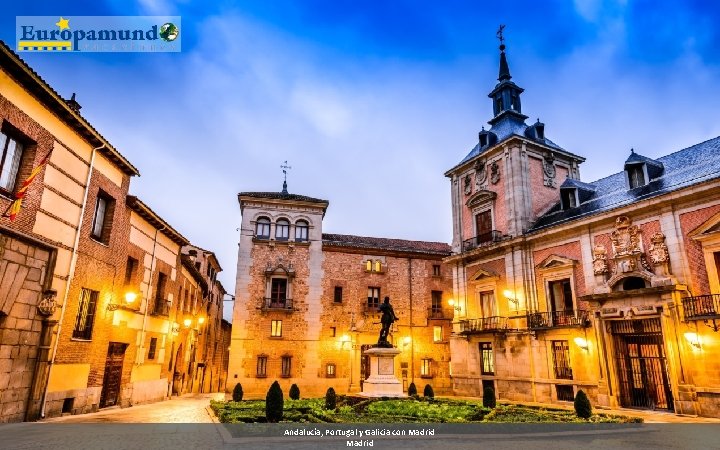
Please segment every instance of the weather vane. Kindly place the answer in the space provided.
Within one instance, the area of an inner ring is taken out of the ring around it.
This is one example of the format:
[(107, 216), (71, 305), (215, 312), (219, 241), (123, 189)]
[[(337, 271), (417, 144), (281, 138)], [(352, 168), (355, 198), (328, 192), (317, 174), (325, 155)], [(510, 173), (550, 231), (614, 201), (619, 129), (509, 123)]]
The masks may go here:
[(287, 188), (287, 170), (291, 169), (292, 167), (288, 165), (288, 161), (286, 159), (283, 164), (279, 167), (282, 169), (284, 175), (283, 190), (282, 192), (286, 194), (288, 193)]
[(504, 23), (503, 25), (502, 23), (499, 27), (497, 32), (496, 35), (500, 42), (501, 48), (505, 47), (504, 46), (504, 42), (503, 31), (505, 27)]

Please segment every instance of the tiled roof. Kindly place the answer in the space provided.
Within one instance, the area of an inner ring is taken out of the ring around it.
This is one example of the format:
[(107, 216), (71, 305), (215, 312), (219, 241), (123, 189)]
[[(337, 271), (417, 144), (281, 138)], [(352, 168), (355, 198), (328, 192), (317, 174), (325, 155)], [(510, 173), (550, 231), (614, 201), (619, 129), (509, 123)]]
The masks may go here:
[(716, 179), (720, 179), (720, 136), (706, 141), (657, 159), (655, 163), (662, 163), (664, 169), (658, 178), (651, 178), (650, 182), (644, 186), (630, 190), (626, 186), (626, 176), (624, 171), (609, 176), (591, 183), (595, 186), (595, 192), (577, 207), (562, 211), (559, 203), (535, 222), (530, 232), (587, 216), (611, 210), (645, 199), (663, 195), (690, 186)]
[(450, 255), (451, 249), (449, 245), (445, 243), (383, 238), (367, 237), (361, 236), (323, 233), (322, 237), (324, 246), (328, 246), (347, 247), (363, 249), (372, 249), (431, 254), (445, 256)]
[(267, 199), (276, 199), (296, 201), (301, 201), (315, 203), (329, 203), (327, 200), (319, 199), (302, 195), (295, 194), (291, 194), (279, 192), (242, 192), (237, 195), (240, 197), (249, 197)]

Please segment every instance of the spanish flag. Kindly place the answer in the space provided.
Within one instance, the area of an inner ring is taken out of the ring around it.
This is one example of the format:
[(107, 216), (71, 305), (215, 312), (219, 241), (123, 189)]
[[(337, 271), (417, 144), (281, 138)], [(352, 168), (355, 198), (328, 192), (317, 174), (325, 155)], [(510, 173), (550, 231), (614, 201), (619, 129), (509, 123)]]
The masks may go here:
[(32, 171), (15, 195), (15, 201), (11, 204), (3, 215), (3, 217), (9, 217), (10, 221), (14, 221), (22, 206), (22, 202), (30, 185), (34, 179), (48, 162), (53, 151), (50, 151)]

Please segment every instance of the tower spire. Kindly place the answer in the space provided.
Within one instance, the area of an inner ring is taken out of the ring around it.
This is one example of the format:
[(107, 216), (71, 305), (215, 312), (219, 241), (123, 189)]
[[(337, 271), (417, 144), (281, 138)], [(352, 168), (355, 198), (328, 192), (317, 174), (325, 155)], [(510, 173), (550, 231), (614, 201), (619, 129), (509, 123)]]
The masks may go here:
[(506, 47), (504, 43), (504, 39), (503, 32), (506, 25), (500, 25), (496, 33), (497, 38), (500, 42), (499, 48), (500, 52), (500, 58), (498, 82), (494, 89), (488, 96), (493, 100), (493, 113), (494, 117), (488, 122), (493, 126), (504, 118), (508, 118), (519, 123), (523, 122), (528, 117), (522, 114), (520, 94), (524, 91), (512, 81), (505, 51)]
[(505, 53), (505, 49), (503, 33), (505, 26), (501, 24), (496, 34), (500, 42), (499, 51), (500, 49), (500, 61), (498, 81), (504, 81), (509, 80), (513, 77), (511, 77)]
[(279, 167), (282, 169), (284, 175), (284, 179), (282, 193), (283, 194), (287, 195), (288, 194), (287, 185), (287, 170), (291, 169), (291, 166), (288, 165), (288, 161), (286, 159), (283, 164)]

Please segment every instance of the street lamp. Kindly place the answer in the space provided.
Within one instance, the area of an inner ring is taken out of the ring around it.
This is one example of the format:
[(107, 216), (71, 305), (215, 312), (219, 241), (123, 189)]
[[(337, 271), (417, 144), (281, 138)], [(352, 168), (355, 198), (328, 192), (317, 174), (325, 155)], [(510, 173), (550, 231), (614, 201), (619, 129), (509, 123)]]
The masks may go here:
[(122, 307), (126, 305), (131, 306), (135, 301), (138, 297), (138, 294), (133, 291), (129, 291), (124, 294), (124, 301), (125, 305), (124, 305), (121, 303), (109, 303), (106, 309), (109, 311), (114, 311)]
[(450, 299), (448, 301), (449, 306), (450, 306), (456, 311), (459, 313), (461, 311), (461, 307), (459, 303), (457, 305), (455, 301), (456, 300)]

